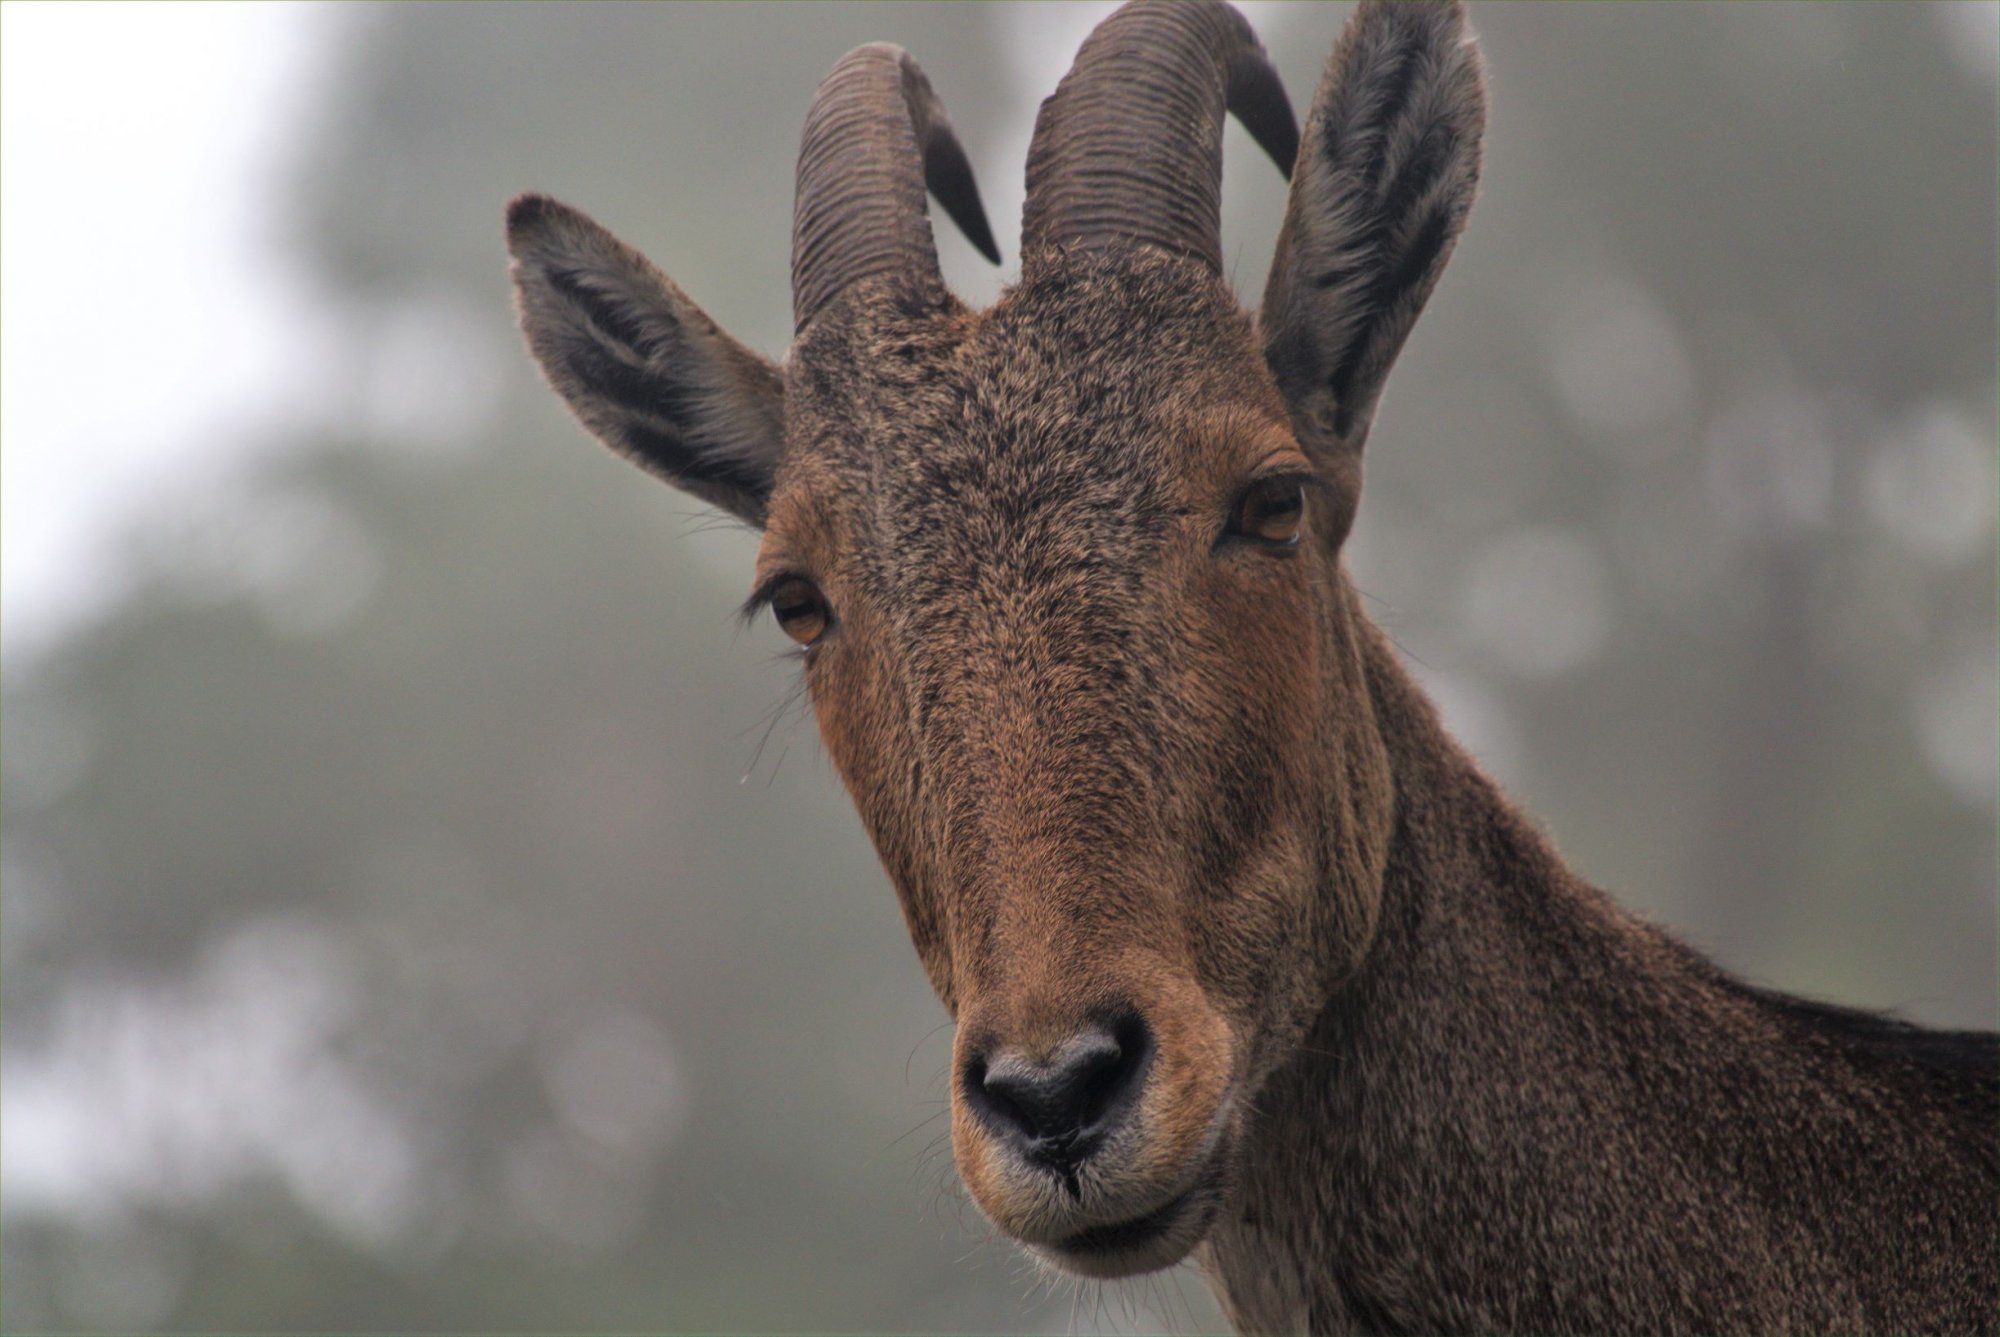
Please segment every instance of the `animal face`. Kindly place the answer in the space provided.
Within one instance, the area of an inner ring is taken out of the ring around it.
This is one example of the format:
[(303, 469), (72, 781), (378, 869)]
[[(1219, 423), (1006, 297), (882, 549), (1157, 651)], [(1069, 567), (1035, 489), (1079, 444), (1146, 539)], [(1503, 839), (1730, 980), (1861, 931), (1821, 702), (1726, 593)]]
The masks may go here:
[[(1244, 317), (1218, 278), (1180, 257), (1080, 254), (981, 313), (904, 314), (893, 301), (874, 303), (803, 341), (788, 379), (791, 439), (775, 485), (756, 579), (783, 616), (804, 601), (804, 670), (823, 737), (885, 861), (925, 968), (959, 1022), (953, 1140), (964, 1181), (1002, 1228), (1079, 1270), (1122, 1271), (1176, 1260), (1198, 1236), (1225, 1170), (1241, 1098), (1319, 994), (1318, 960), (1349, 958), (1370, 917), (1365, 882), (1331, 903), (1318, 894), (1345, 870), (1333, 853), (1346, 795), (1322, 764), (1357, 697), (1336, 667), (1347, 603), (1323, 525), (1328, 489), (1297, 440)], [(1159, 1218), (1118, 1248), (1078, 1241), (1101, 1223)]]
[[(941, 107), (911, 60), (892, 48), (861, 48), (834, 70), (808, 117), (794, 239), (795, 341), (781, 370), (735, 344), (643, 259), (565, 205), (527, 196), (509, 214), (525, 328), (551, 380), (595, 432), (646, 466), (765, 529), (752, 595), (798, 643), (821, 734), (885, 863), (930, 980), (958, 1023), (952, 1096), (954, 1157), (972, 1194), (998, 1226), (1063, 1268), (1108, 1277), (1170, 1265), (1198, 1243), (1228, 1195), (1249, 1099), (1371, 937), (1390, 822), (1386, 764), (1358, 654), (1359, 613), (1338, 556), (1360, 493), (1359, 453), (1381, 380), (1461, 227), (1476, 173), (1480, 78), (1456, 8), (1364, 6), (1335, 55), (1300, 144), (1268, 61), (1232, 9), (1140, 3), (1105, 21), (1037, 122), (1020, 280), (988, 311), (968, 311), (942, 288), (922, 211), (925, 183), (977, 238), (985, 222)], [(1220, 275), (1215, 196), (1225, 106), (1294, 174), (1292, 200), (1260, 326), (1239, 309)], [(1158, 160), (1134, 176), (1134, 144)]]

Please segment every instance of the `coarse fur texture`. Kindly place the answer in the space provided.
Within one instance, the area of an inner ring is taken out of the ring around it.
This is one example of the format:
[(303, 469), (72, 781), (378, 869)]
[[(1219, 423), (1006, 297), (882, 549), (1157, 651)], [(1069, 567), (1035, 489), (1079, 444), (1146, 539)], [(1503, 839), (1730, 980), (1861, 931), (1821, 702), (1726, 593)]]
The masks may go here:
[[(1378, 936), (1365, 970), (1323, 1011), (1297, 1060), (1262, 1090), (1240, 1211), (1213, 1234), (1206, 1263), (1239, 1330), (1332, 1332), (1989, 1332), (1995, 1329), (2000, 1065), (1992, 1035), (1936, 1032), (1749, 988), (1579, 880), (1448, 737), (1379, 636), (1369, 633), (1371, 694), (1394, 760), (1398, 815)], [(1269, 1277), (1312, 1276), (1310, 1288), (1273, 1290)]]
[[(1021, 280), (985, 311), (964, 308), (941, 283), (926, 224), (851, 228), (846, 195), (801, 185), (801, 236), (858, 236), (813, 264), (800, 327), (781, 371), (732, 342), (644, 260), (567, 206), (527, 196), (508, 215), (523, 325), (554, 386), (611, 445), (764, 529), (753, 594), (797, 637), (821, 735), (883, 860), (928, 977), (956, 1021), (951, 1133), (960, 1177), (997, 1226), (1057, 1267), (1086, 1276), (1127, 1276), (1195, 1257), (1239, 1330), (1266, 1332), (1994, 1332), (2000, 1319), (2000, 1046), (1990, 1034), (1943, 1034), (1746, 987), (1578, 879), (1454, 742), (1361, 607), (1340, 555), (1361, 491), (1361, 453), (1385, 375), (1464, 227), (1478, 175), (1485, 100), (1477, 53), (1457, 5), (1369, 3), (1339, 41), (1299, 139), (1290, 204), (1259, 321), (1240, 310), (1207, 248), (1214, 192), (1161, 239), (1121, 230), (1117, 181), (1075, 209), (1036, 200)], [(1221, 116), (1262, 61), (1239, 21), (1161, 24), (1116, 17), (1118, 62), (1080, 62), (1036, 132), (1064, 145), (1067, 106), (1098, 136), (1118, 134), (1117, 99), (1151, 97), (1145, 70), (1200, 73), (1177, 172), (1217, 171)], [(882, 153), (896, 196), (920, 212), (926, 135), (949, 123), (908, 57), (883, 47), (815, 101), (872, 128), (864, 146), (816, 140), (814, 172), (842, 182), (842, 152)], [(1290, 143), (1264, 94), (1249, 99), (1273, 143)]]

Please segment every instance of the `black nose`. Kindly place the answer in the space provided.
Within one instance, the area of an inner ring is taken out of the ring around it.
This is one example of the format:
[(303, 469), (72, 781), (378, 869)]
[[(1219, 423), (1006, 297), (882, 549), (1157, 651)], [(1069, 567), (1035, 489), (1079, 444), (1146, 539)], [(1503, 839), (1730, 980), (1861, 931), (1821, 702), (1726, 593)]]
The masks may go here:
[(1007, 1140), (1026, 1158), (1068, 1175), (1092, 1155), (1134, 1106), (1153, 1048), (1149, 1029), (1136, 1014), (1127, 1013), (1087, 1027), (1066, 1039), (1040, 1062), (998, 1044), (968, 1058), (961, 1087), (968, 1107), (994, 1134)]

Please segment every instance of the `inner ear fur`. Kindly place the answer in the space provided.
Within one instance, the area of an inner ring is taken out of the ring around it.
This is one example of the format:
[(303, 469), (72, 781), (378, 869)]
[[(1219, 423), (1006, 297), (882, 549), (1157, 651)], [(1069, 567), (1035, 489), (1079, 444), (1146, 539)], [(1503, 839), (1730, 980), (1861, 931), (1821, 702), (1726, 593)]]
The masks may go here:
[(1305, 444), (1345, 496), (1343, 534), (1359, 495), (1362, 450), (1386, 374), (1442, 272), (1470, 211), (1479, 173), (1486, 106), (1482, 65), (1457, 0), (1362, 0), (1332, 53), (1309, 112), (1259, 321), (1265, 356)]
[(761, 529), (783, 441), (785, 401), (778, 366), (734, 340), (647, 259), (581, 212), (545, 196), (523, 195), (507, 210), (507, 238), (521, 324), (528, 344), (549, 382), (590, 432), (627, 459)]

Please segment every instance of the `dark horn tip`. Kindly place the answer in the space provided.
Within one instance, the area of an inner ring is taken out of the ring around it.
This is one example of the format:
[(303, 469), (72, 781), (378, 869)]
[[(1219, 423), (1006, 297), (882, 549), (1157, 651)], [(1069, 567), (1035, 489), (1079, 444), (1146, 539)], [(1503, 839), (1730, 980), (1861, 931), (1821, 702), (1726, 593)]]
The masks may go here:
[(980, 253), (992, 264), (1001, 264), (1001, 256), (982, 203), (969, 161), (957, 141), (946, 134), (933, 138), (926, 157), (927, 186), (959, 229)]
[(982, 211), (966, 220), (958, 220), (964, 233), (983, 257), (995, 266), (1002, 262), (1000, 251)]
[(1256, 40), (1245, 23), (1242, 28), (1243, 42), (1230, 56), (1227, 96), (1228, 109), (1289, 180), (1296, 162), (1301, 135), (1295, 113), (1278, 72), (1263, 47)]
[(920, 137), (925, 185), (957, 227), (990, 263), (1000, 264), (1000, 254), (978, 190), (971, 162), (928, 80), (912, 58), (898, 50), (905, 81), (905, 96)]
[(1273, 85), (1269, 96), (1239, 105), (1232, 102), (1231, 109), (1253, 138), (1277, 166), (1287, 180), (1291, 178), (1297, 158), (1301, 136), (1294, 113), (1281, 87)]

